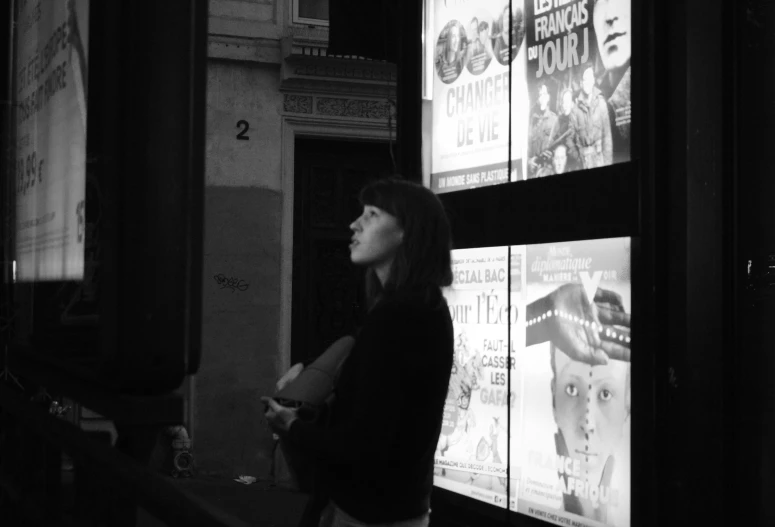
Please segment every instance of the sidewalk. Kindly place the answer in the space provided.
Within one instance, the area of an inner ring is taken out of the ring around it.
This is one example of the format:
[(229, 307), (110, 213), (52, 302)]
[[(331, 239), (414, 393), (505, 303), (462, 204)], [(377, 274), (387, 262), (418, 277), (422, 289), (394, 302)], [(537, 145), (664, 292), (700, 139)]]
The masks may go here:
[(189, 478), (172, 479), (173, 484), (190, 493), (200, 497), (209, 504), (253, 526), (270, 527), (297, 527), (307, 501), (307, 495), (276, 486), (271, 481), (259, 480), (249, 485), (242, 484), (226, 477), (200, 476)]

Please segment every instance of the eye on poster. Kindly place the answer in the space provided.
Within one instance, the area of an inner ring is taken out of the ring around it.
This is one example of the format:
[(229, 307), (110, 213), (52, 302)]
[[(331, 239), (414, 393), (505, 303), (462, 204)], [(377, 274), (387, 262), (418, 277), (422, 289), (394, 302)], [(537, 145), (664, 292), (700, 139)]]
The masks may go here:
[(527, 92), (525, 77), (525, 17), (521, 2), (513, 3), (506, 0), (434, 0), (434, 22), (427, 45), (435, 46), (433, 58), (432, 148), (431, 159), (431, 189), (439, 193), (509, 182), (523, 179), (522, 157), (526, 142)]
[(52, 2), (17, 2), (17, 19), (15, 90), (15, 156), (16, 244), (15, 254), (17, 281), (82, 279), (84, 271), (86, 134), (88, 23), (88, 0), (68, 0)]
[(630, 160), (631, 96), (631, 0), (527, 0), (525, 4), (526, 28), (527, 81), (530, 103), (527, 155), (527, 175), (529, 179), (600, 167)]

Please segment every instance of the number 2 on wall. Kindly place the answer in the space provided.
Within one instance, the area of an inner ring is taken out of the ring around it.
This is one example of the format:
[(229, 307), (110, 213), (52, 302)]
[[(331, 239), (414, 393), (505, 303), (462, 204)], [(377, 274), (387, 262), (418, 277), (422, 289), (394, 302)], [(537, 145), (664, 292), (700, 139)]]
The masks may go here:
[(237, 127), (241, 127), (243, 129), (237, 134), (236, 138), (239, 140), (249, 140), (249, 138), (246, 134), (249, 129), (249, 123), (245, 120), (239, 120), (237, 123)]

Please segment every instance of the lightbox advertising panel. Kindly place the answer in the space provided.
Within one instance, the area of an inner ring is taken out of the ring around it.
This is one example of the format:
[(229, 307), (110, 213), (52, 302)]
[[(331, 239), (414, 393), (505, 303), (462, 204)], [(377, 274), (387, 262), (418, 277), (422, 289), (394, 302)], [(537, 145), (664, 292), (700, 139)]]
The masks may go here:
[(631, 402), (630, 329), (630, 238), (617, 238), (534, 245), (460, 250), (453, 251), (454, 284), (444, 292), (453, 318), (455, 337), (455, 359), (435, 463), (434, 485), (466, 496), (559, 525), (628, 527), (630, 523), (630, 428)]
[(524, 20), (522, 8), (511, 5), (508, 0), (472, 0), (466, 1), (434, 0), (432, 38), (426, 39), (426, 45), (435, 45), (432, 66), (435, 71), (433, 78), (431, 173), (431, 187), (433, 191), (443, 192), (508, 182), (522, 178), (521, 166), (522, 148), (525, 143), (525, 131), (517, 127), (510, 129), (510, 122), (524, 122), (527, 114), (527, 98), (524, 69)]
[(493, 0), (427, 0), (433, 4), (433, 15), (426, 46), (433, 46), (432, 122), (423, 124), (431, 127), (431, 188), (439, 193), (590, 169), (630, 160), (631, 94), (631, 0), (532, 0), (506, 2)]
[(435, 459), (434, 485), (498, 506), (506, 507), (506, 492), (508, 434), (507, 430), (508, 408), (515, 408), (515, 393), (509, 394), (506, 372), (508, 353), (509, 322), (518, 317), (517, 302), (508, 302), (509, 251), (507, 247), (453, 250), (453, 285), (444, 291), (453, 321), (455, 343), (453, 367), (444, 413), (442, 429)]
[(16, 279), (20, 281), (82, 279), (84, 270), (85, 203), (88, 22), (88, 0), (68, 0), (40, 2), (17, 2), (15, 57), (15, 123)]

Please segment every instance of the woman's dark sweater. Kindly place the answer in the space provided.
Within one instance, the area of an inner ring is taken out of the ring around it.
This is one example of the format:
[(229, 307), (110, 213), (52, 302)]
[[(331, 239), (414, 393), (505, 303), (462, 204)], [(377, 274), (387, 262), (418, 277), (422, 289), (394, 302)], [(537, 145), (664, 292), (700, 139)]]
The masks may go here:
[(434, 454), (441, 429), (443, 411), (453, 360), (453, 328), (448, 308), (439, 290), (435, 288), (429, 295), (403, 294), (382, 300), (368, 315), (339, 379), (334, 406), (329, 426), (323, 427), (299, 420), (294, 421), (288, 433), (288, 439), (323, 463), (326, 468), (326, 493), (340, 508), (358, 520), (369, 523), (395, 522), (419, 516), (428, 511), (433, 479)]

